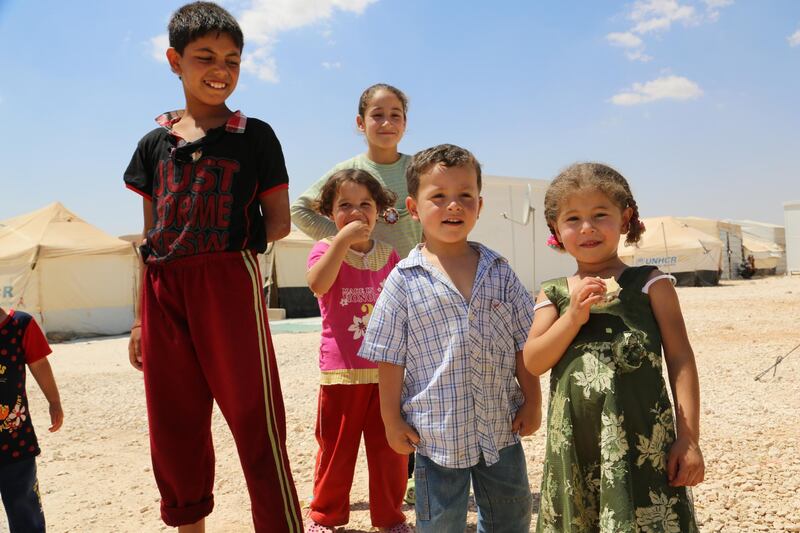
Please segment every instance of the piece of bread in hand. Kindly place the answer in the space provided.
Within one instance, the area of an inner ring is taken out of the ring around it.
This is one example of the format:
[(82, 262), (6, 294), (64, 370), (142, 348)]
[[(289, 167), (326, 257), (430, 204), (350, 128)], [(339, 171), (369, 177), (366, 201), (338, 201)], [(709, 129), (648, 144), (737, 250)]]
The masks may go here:
[(592, 307), (604, 307), (617, 300), (622, 289), (614, 277), (613, 276), (609, 278), (600, 278), (605, 282), (606, 291), (603, 299)]

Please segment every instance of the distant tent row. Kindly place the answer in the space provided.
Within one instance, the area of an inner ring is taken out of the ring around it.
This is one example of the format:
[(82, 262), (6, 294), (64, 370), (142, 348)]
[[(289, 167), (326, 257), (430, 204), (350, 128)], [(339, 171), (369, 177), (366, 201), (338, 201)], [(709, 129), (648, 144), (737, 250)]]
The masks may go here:
[(618, 248), (618, 254), (625, 263), (632, 266), (654, 265), (664, 272), (675, 276), (679, 286), (699, 286), (716, 285), (719, 281), (723, 243), (719, 238), (684, 224), (673, 217), (642, 218), (646, 229), (638, 246), (626, 246), (622, 239)]
[(111, 236), (82, 220), (59, 203), (54, 203), (36, 211), (0, 222), (0, 303), (3, 307), (23, 310), (33, 315), (50, 338), (61, 339), (79, 336), (120, 334), (129, 331), (134, 311), (133, 304), (137, 280), (138, 260), (133, 244)]

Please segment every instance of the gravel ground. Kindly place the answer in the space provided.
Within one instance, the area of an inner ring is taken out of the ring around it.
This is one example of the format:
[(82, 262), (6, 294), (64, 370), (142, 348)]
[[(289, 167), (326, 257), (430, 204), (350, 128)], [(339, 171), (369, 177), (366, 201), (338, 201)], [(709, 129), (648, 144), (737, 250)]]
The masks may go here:
[[(753, 377), (800, 342), (800, 278), (774, 278), (727, 282), (718, 287), (678, 289), (700, 373), (702, 400), (702, 446), (707, 464), (706, 481), (694, 489), (697, 516), (703, 531), (800, 531), (800, 348), (758, 382)], [(66, 416), (64, 428), (54, 435), (46, 433), (46, 405), (33, 380), (28, 383), (32, 411), (43, 451), (39, 461), (39, 477), (50, 532), (144, 532), (165, 530), (158, 513), (158, 497), (149, 462), (146, 416), (141, 375), (127, 364), (126, 338), (106, 338), (55, 345), (52, 361), (63, 399)], [(288, 446), (298, 493), (304, 501), (310, 496), (316, 443), (313, 432), (316, 410), (318, 337), (316, 333), (274, 335), (287, 411)], [(207, 522), (209, 532), (250, 532), (249, 501), (230, 434), (218, 412), (214, 414), (214, 438), (217, 450), (216, 507)], [(361, 454), (351, 496), (352, 512), (347, 531), (370, 531), (367, 498), (366, 462)], [(524, 439), (531, 486), (537, 502), (546, 431)], [(468, 531), (475, 531), (475, 510), (470, 511)], [(406, 514), (413, 522), (413, 509), (406, 507)]]

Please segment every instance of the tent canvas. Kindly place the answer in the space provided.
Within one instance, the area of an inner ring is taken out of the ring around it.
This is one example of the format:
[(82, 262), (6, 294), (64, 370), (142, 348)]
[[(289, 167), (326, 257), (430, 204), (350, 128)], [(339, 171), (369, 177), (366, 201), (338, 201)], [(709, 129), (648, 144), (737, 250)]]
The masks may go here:
[(719, 237), (723, 245), (722, 256), (722, 267), (720, 275), (720, 279), (735, 279), (741, 277), (740, 271), (744, 262), (742, 236), (742, 230), (740, 226), (719, 220), (696, 217), (677, 217), (678, 221), (713, 236)]
[(548, 180), (503, 177), (483, 175), (482, 182), (483, 207), (478, 222), (468, 238), (482, 243), (505, 257), (527, 290), (533, 294), (537, 293), (542, 282), (574, 272), (576, 265), (573, 258), (566, 254), (552, 250), (545, 244), (550, 233), (544, 217), (544, 195), (549, 184)]
[(319, 316), (320, 312), (317, 300), (307, 285), (306, 276), (307, 259), (315, 241), (298, 230), (293, 229), (288, 236), (276, 242), (270, 244), (266, 254), (262, 256), (262, 272), (266, 279), (265, 285), (268, 291), (268, 302), (270, 307), (279, 307), (285, 309), (287, 318), (297, 318)]
[(787, 266), (787, 273), (792, 274), (800, 274), (800, 202), (788, 202), (784, 204), (786, 256)]
[(746, 257), (752, 256), (754, 260), (755, 273), (759, 275), (774, 275), (779, 265), (784, 257), (784, 249), (780, 246), (768, 240), (758, 238), (750, 234), (745, 233), (743, 239), (743, 244), (744, 252)]
[[(760, 241), (768, 241), (778, 246), (781, 251), (777, 258), (775, 266), (768, 269), (770, 274), (784, 274), (786, 271), (786, 262), (785, 249), (786, 243), (785, 232), (785, 228), (779, 225), (751, 220), (729, 220), (729, 222), (740, 225), (742, 229), (743, 235), (747, 235)], [(757, 272), (760, 269), (756, 267)]]
[(133, 245), (113, 237), (82, 220), (59, 203), (53, 203), (39, 210), (5, 220), (0, 222), (0, 304), (5, 308), (16, 308), (32, 314), (50, 338), (68, 338), (78, 336), (119, 334), (128, 331), (133, 319), (138, 260)]
[(714, 285), (718, 283), (721, 264), (722, 241), (718, 238), (683, 224), (673, 217), (642, 218), (646, 229), (638, 246), (626, 246), (621, 238), (617, 253), (625, 263), (632, 266), (653, 265), (676, 277), (679, 286), (699, 286)]

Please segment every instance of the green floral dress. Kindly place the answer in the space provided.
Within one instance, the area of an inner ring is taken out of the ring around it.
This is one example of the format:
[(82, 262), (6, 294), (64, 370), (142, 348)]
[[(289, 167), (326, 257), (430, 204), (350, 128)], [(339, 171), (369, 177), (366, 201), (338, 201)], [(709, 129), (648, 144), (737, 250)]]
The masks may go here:
[[(655, 267), (628, 267), (617, 280), (622, 289), (618, 298), (603, 308), (593, 309), (589, 320), (580, 330), (570, 346), (551, 372), (547, 440), (537, 532), (618, 532), (622, 531), (683, 533), (697, 531), (690, 491), (683, 487), (673, 488), (668, 485), (666, 468), (668, 453), (675, 436), (673, 413), (662, 374), (661, 338), (648, 296), (640, 291)], [(545, 282), (541, 288), (562, 315), (570, 304), (566, 277)]]

